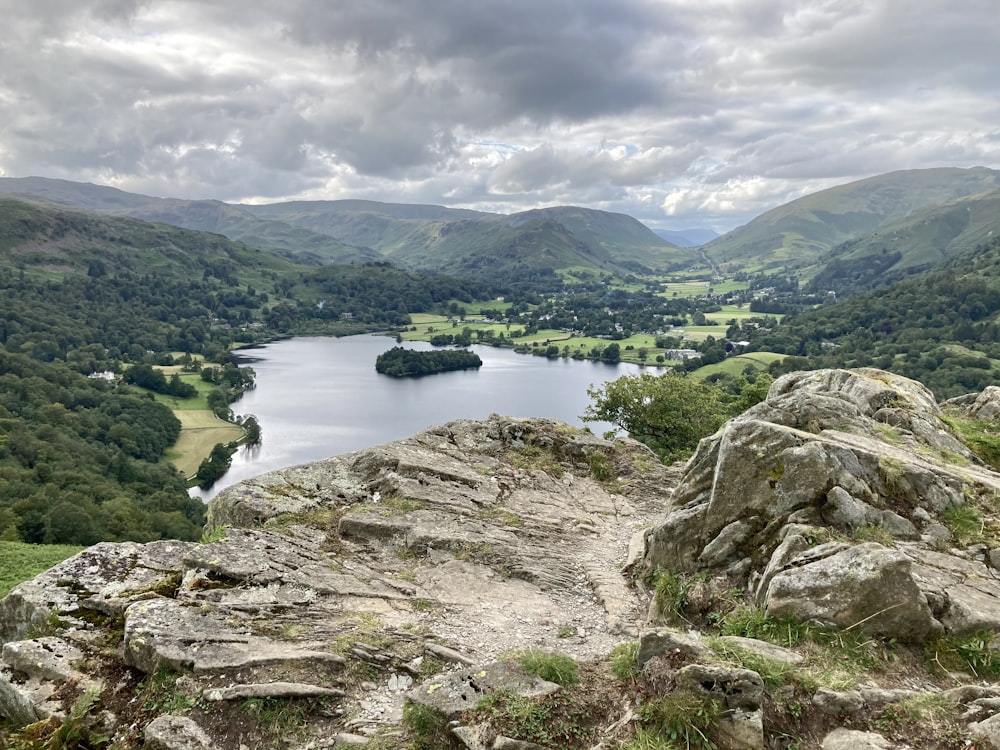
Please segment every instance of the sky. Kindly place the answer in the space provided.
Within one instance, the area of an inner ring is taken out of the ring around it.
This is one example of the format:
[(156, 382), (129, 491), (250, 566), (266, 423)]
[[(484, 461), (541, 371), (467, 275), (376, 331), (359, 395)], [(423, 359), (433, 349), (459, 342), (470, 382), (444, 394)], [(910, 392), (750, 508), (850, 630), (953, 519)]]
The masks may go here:
[(0, 0), (0, 177), (43, 176), (103, 184), (150, 195), (246, 202), (356, 198), (409, 203), (430, 203), (505, 213), (550, 205), (576, 205), (631, 214), (654, 228), (726, 231), (777, 205), (827, 187), (895, 170), (948, 166), (1000, 168), (1000, 4), (994, 0), (323, 0)]

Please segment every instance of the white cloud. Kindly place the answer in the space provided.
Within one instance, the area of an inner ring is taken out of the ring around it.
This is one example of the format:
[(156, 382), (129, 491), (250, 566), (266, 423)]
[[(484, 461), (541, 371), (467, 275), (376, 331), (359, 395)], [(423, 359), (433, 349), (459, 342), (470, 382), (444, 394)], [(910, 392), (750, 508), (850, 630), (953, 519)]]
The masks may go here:
[(820, 187), (903, 167), (1000, 165), (1000, 93), (995, 50), (1000, 47), (995, 0), (699, 0), (483, 0), (474, 3), (436, 0), (261, 0), (257, 2), (177, 0), (0, 0), (6, 35), (0, 50), (0, 172), (14, 176), (34, 174), (102, 182), (155, 194), (232, 200), (363, 197), (512, 211), (557, 203), (574, 203), (628, 212), (653, 225), (733, 227), (765, 209)]

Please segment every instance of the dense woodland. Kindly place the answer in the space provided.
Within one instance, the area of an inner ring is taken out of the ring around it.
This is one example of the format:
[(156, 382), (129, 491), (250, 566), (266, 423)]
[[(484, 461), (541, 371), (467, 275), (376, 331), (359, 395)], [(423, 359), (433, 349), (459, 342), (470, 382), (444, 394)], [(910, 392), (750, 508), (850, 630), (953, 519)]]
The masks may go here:
[(109, 539), (150, 540), (164, 538), (190, 539), (199, 537), (204, 518), (204, 504), (187, 496), (184, 478), (171, 466), (158, 462), (167, 448), (177, 439), (181, 425), (168, 408), (127, 387), (114, 388), (104, 381), (85, 377), (63, 362), (48, 363), (0, 350), (0, 538), (32, 542), (86, 544)]
[(443, 372), (478, 368), (482, 366), (482, 359), (472, 351), (457, 349), (430, 351), (418, 351), (401, 347), (394, 347), (376, 358), (375, 368), (378, 373), (394, 377), (415, 377)]
[(1000, 307), (1000, 240), (979, 248), (973, 256), (957, 259), (951, 267), (915, 276), (890, 286), (789, 317), (770, 331), (749, 332), (755, 349), (791, 354), (772, 369), (776, 373), (824, 367), (876, 366), (924, 382), (940, 400), (981, 389), (996, 382), (993, 360), (1000, 360), (1000, 328), (996, 320)]

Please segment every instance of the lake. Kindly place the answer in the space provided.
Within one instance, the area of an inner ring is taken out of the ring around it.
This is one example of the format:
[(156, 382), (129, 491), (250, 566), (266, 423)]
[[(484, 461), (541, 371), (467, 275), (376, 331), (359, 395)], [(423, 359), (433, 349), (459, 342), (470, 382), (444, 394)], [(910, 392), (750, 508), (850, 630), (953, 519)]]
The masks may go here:
[[(233, 457), (232, 469), (209, 490), (191, 490), (206, 500), (229, 485), (272, 470), (313, 461), (406, 437), (426, 428), (459, 418), (484, 419), (492, 413), (520, 417), (548, 417), (585, 427), (580, 418), (589, 402), (587, 387), (643, 370), (638, 366), (517, 354), (511, 350), (478, 345), (471, 347), (484, 362), (480, 369), (399, 379), (375, 373), (375, 357), (396, 345), (391, 337), (366, 335), (340, 338), (308, 337), (288, 339), (237, 352), (239, 363), (252, 366), (256, 373), (256, 387), (231, 406), (236, 414), (254, 414), (262, 425), (262, 444), (241, 448)], [(432, 349), (426, 342), (407, 342), (408, 349)], [(599, 435), (610, 426), (592, 423), (589, 428)]]

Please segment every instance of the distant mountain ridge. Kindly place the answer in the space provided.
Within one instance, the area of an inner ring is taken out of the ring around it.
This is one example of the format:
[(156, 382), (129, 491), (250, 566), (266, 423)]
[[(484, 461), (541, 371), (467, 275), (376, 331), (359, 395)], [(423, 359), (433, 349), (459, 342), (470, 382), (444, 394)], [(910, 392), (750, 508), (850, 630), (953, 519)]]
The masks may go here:
[(677, 231), (667, 230), (652, 230), (660, 237), (680, 247), (699, 247), (719, 237), (719, 233), (709, 229), (702, 229), (697, 228)]
[(351, 263), (387, 260), (407, 270), (456, 273), (476, 278), (513, 278), (578, 269), (616, 273), (661, 271), (690, 264), (697, 257), (654, 234), (649, 228), (627, 215), (574, 207), (556, 207), (505, 215), (428, 205), (383, 203), (363, 200), (303, 201), (260, 205), (230, 204), (212, 200), (186, 200), (143, 196), (104, 186), (33, 177), (0, 179), (0, 192), (100, 213), (166, 223), (180, 227), (222, 234), (229, 238), (306, 263)]
[(748, 267), (767, 272), (787, 271), (822, 264), (825, 254), (845, 242), (857, 239), (928, 209), (961, 199), (990, 192), (1000, 188), (1000, 171), (981, 167), (968, 168), (942, 168), (898, 171), (846, 184), (811, 194), (766, 212), (744, 226), (737, 228), (704, 246), (703, 250), (726, 271)]
[(1000, 233), (1000, 171), (984, 167), (923, 169), (892, 172), (813, 193), (766, 212), (747, 224), (713, 240), (711, 230), (654, 231), (628, 215), (572, 206), (549, 207), (505, 215), (435, 205), (386, 203), (366, 200), (300, 201), (255, 205), (142, 196), (103, 186), (33, 177), (0, 179), (0, 193), (16, 193), (19, 197), (100, 213), (162, 222), (189, 229), (213, 232), (296, 261), (310, 264), (388, 262), (405, 270), (452, 274), (495, 282), (535, 280), (544, 286), (561, 278), (592, 278), (604, 274), (666, 274), (672, 272), (795, 274), (801, 283), (851, 293), (938, 266)]

